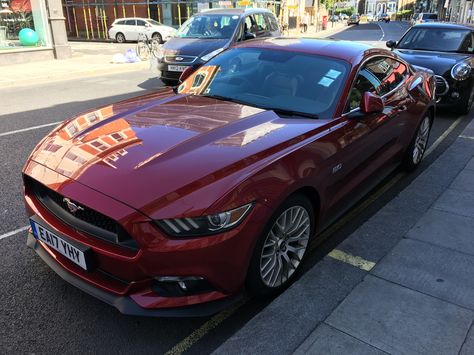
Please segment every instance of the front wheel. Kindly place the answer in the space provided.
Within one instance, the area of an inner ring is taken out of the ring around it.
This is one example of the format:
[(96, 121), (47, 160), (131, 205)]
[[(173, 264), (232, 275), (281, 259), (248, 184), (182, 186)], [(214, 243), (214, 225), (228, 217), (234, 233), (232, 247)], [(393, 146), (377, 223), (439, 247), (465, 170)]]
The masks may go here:
[(265, 228), (255, 247), (249, 268), (246, 282), (248, 290), (255, 296), (259, 298), (265, 298), (273, 296), (282, 291), (291, 284), (297, 271), (299, 270), (309, 244), (310, 239), (314, 232), (315, 222), (313, 206), (304, 195), (293, 195), (277, 209)]
[(405, 154), (404, 158), (402, 162), (402, 168), (408, 171), (412, 171), (416, 169), (420, 163), (425, 153), (427, 146), (432, 123), (431, 117), (427, 113), (419, 125), (417, 130), (415, 136), (410, 144), (408, 149)]
[(120, 33), (117, 33), (116, 36), (116, 41), (119, 43), (124, 43), (126, 42), (126, 38), (125, 38), (124, 34)]

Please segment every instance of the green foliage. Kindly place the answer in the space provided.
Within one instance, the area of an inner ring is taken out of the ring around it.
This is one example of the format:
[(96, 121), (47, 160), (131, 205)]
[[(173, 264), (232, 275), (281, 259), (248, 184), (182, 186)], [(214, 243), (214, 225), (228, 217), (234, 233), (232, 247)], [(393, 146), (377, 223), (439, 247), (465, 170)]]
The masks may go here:
[(351, 8), (337, 8), (335, 11), (335, 13), (336, 15), (345, 14), (349, 16), (356, 13), (356, 11), (354, 7), (349, 7)]

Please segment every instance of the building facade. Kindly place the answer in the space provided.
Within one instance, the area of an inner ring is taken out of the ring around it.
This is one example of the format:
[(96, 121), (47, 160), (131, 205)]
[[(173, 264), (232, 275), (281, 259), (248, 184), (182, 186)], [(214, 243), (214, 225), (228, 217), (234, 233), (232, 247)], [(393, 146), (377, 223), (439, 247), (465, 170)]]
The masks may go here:
[(5, 64), (19, 63), (56, 58), (60, 59), (70, 57), (71, 51), (67, 41), (64, 19), (62, 8), (61, 0), (0, 0), (0, 65)]

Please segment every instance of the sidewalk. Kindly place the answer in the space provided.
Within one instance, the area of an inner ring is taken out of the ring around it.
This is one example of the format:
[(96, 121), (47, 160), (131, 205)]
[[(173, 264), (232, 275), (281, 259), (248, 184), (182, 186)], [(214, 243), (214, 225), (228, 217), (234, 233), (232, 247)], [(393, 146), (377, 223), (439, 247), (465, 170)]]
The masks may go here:
[(145, 70), (149, 69), (149, 62), (145, 61), (136, 63), (131, 63), (115, 64), (111, 62), (113, 55), (117, 53), (125, 53), (128, 48), (135, 49), (136, 43), (116, 44), (118, 43), (70, 42), (72, 48), (73, 54), (72, 58), (61, 60), (55, 60), (18, 64), (8, 65), (2, 67), (2, 74), (0, 78), (0, 87), (6, 87), (19, 86), (43, 83), (45, 82), (67, 80), (89, 76), (95, 76), (134, 71)]
[(431, 354), (474, 354), (474, 119), (451, 146), (396, 197), (361, 226), (337, 247), (338, 253), (360, 257), (376, 266), (363, 269), (342, 261), (332, 252), (313, 267), (285, 292), (277, 298), (216, 350), (215, 354), (255, 353), (264, 354)]

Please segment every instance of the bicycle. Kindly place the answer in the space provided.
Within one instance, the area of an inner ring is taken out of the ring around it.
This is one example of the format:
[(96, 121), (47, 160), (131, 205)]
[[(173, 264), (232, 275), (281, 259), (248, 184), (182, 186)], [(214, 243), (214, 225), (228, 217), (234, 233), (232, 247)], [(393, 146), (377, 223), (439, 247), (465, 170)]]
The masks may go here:
[(161, 51), (160, 42), (156, 39), (149, 39), (147, 35), (143, 33), (139, 33), (138, 40), (136, 48), (136, 52), (139, 58), (143, 61), (149, 59), (151, 53), (155, 58), (158, 58)]

